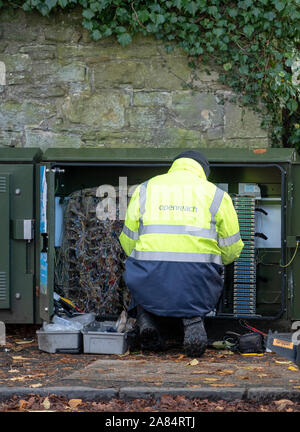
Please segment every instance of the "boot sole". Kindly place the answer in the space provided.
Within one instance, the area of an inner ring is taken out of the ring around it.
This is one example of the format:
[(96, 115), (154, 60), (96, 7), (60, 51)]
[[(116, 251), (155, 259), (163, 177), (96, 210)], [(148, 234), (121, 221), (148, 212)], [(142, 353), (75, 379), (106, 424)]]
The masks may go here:
[(207, 346), (206, 344), (199, 344), (195, 343), (193, 344), (186, 343), (184, 344), (184, 348), (185, 354), (189, 357), (199, 357), (203, 355), (206, 350)]
[(147, 328), (140, 333), (140, 341), (142, 350), (147, 350), (154, 351), (161, 350), (163, 349), (163, 345), (160, 338), (158, 333), (155, 329)]

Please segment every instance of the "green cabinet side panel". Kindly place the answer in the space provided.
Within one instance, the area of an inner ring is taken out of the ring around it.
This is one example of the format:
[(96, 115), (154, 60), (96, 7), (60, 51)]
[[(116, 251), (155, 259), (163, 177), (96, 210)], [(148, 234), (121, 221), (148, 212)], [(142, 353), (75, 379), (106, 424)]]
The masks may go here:
[(10, 268), (9, 270), (10, 262), (10, 240), (9, 235), (10, 213), (10, 178), (9, 174), (0, 174), (0, 204), (1, 214), (0, 233), (1, 243), (0, 266), (0, 309), (6, 309), (10, 307)]
[[(33, 227), (35, 216), (35, 207), (33, 190), (34, 178), (33, 164), (27, 163), (8, 163), (4, 164), (0, 163), (0, 238), (1, 242), (0, 265), (0, 288), (1, 292), (0, 321), (7, 323), (34, 323), (35, 286), (34, 281), (35, 267), (34, 263), (35, 245), (34, 240), (27, 229)], [(23, 236), (15, 227), (23, 225)]]

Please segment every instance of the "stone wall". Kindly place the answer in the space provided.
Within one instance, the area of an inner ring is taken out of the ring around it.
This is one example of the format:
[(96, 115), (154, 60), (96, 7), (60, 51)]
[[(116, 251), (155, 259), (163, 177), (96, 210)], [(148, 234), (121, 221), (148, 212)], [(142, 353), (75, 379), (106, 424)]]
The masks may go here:
[(217, 82), (218, 74), (216, 70), (203, 68), (196, 73), (189, 67), (187, 56), (178, 49), (167, 55), (163, 43), (150, 37), (138, 37), (128, 47), (123, 48), (112, 39), (96, 42), (92, 41), (87, 31), (82, 28), (80, 11), (64, 12), (47, 17), (34, 13), (4, 10), (0, 12), (0, 146), (37, 147), (44, 149), (51, 147), (186, 147), (267, 147), (269, 143), (267, 132), (260, 127), (260, 120), (254, 112), (247, 110), (243, 117), (241, 108), (231, 102), (232, 92)]

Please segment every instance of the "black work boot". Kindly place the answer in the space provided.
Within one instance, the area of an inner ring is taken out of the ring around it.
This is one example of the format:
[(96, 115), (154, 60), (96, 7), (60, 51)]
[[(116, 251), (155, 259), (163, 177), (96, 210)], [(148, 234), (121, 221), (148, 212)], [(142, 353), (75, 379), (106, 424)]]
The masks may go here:
[(139, 332), (141, 348), (143, 350), (158, 351), (164, 349), (164, 344), (155, 320), (155, 316), (145, 310), (141, 306), (137, 306), (137, 323), (139, 327)]
[(184, 349), (187, 356), (192, 357), (198, 357), (202, 355), (205, 351), (207, 346), (207, 336), (202, 317), (195, 317), (193, 318), (189, 318), (183, 319), (184, 331)]

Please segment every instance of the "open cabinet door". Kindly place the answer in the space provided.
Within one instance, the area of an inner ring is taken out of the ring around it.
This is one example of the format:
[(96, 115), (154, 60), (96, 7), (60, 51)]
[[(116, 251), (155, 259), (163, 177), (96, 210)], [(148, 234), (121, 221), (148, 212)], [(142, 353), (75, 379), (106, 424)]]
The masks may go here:
[(54, 238), (55, 234), (54, 201), (55, 172), (51, 170), (50, 166), (45, 165), (41, 165), (39, 170), (40, 198), (40, 218), (39, 222), (40, 240), (39, 265), (39, 278), (40, 318), (45, 321), (50, 322), (53, 312), (53, 297), (54, 275)]

